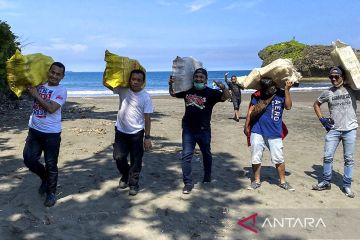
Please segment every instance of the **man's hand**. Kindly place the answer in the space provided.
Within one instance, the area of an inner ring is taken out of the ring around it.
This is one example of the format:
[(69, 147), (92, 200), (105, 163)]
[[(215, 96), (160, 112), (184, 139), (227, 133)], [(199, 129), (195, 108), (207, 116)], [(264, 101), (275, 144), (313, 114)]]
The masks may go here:
[(35, 98), (39, 95), (37, 91), (36, 87), (30, 86), (26, 88), (28, 89), (28, 91), (32, 97), (33, 96)]
[(174, 83), (175, 79), (175, 77), (174, 76), (170, 76), (169, 81), (168, 80), (169, 85), (172, 85)]
[(144, 147), (145, 151), (148, 151), (152, 148), (152, 144), (150, 139), (144, 139)]
[(326, 118), (323, 117), (319, 118), (319, 119), (321, 123), (324, 127), (327, 132), (334, 128), (334, 120), (331, 118)]
[(293, 82), (289, 81), (291, 80), (286, 80), (285, 83), (285, 90), (288, 90), (293, 86)]
[(217, 86), (222, 90), (226, 89), (225, 88), (224, 84), (219, 81), (213, 81), (216, 85)]

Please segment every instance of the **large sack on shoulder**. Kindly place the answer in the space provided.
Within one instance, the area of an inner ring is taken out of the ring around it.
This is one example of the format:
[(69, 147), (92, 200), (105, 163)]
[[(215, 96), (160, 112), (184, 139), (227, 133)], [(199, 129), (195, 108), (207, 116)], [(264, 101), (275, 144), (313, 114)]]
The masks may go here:
[(252, 70), (248, 76), (239, 78), (236, 81), (246, 89), (254, 89), (258, 90), (261, 88), (260, 83), (260, 78), (269, 78), (273, 79), (279, 88), (283, 88), (285, 85), (285, 81), (289, 80), (293, 83), (298, 83), (302, 77), (300, 73), (296, 70), (291, 60), (289, 59), (278, 59), (261, 68), (256, 68)]
[(6, 61), (7, 81), (10, 88), (19, 98), (28, 86), (36, 86), (45, 83), (48, 79), (48, 72), (51, 65), (54, 61), (51, 57), (38, 53), (34, 54), (22, 55), (20, 51), (16, 50), (15, 54), (8, 60)]
[[(136, 60), (121, 56), (111, 53), (106, 49), (105, 54), (106, 67), (104, 77), (104, 86), (107, 87), (109, 86), (113, 88), (122, 87), (129, 87), (129, 83), (128, 81), (132, 70), (141, 70), (146, 72), (145, 68)], [(143, 86), (145, 88), (145, 82)]]
[(193, 75), (196, 69), (201, 68), (203, 67), (202, 63), (192, 57), (181, 57), (177, 56), (173, 61), (172, 70), (172, 74), (175, 78), (175, 80), (173, 84), (173, 88), (175, 93), (186, 91), (192, 88), (193, 84)]
[(340, 66), (345, 70), (346, 76), (346, 81), (350, 86), (351, 88), (355, 90), (359, 90), (360, 88), (360, 64), (352, 48), (348, 45), (337, 40), (333, 45), (333, 50), (331, 53), (331, 57), (335, 65)]

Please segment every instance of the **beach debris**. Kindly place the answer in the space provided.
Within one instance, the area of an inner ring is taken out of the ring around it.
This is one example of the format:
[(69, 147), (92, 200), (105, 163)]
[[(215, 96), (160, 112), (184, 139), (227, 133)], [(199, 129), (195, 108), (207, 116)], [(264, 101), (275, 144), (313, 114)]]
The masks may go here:
[(302, 77), (300, 73), (296, 70), (293, 64), (291, 59), (278, 59), (261, 68), (255, 68), (250, 72), (248, 76), (237, 77), (237, 83), (241, 85), (244, 89), (254, 89), (258, 90), (261, 88), (260, 83), (260, 78), (270, 78), (275, 81), (278, 87), (283, 88), (287, 79), (293, 83), (298, 83)]
[[(104, 80), (103, 85), (111, 90), (118, 87), (124, 87), (126, 88), (130, 86), (128, 80), (130, 76), (131, 71), (136, 70), (141, 70), (146, 72), (145, 68), (136, 60), (126, 57), (117, 55), (106, 50), (105, 55), (106, 67), (104, 73)], [(145, 82), (143, 86), (145, 88)]]
[(333, 51), (331, 53), (331, 57), (335, 65), (340, 66), (345, 70), (346, 76), (346, 80), (347, 82), (353, 90), (359, 90), (360, 88), (360, 63), (353, 50), (352, 47), (344, 43), (339, 40), (336, 40), (338, 41), (332, 43), (333, 47)]
[(176, 78), (173, 84), (173, 89), (175, 93), (186, 91), (193, 87), (193, 75), (196, 69), (204, 67), (203, 66), (203, 64), (199, 61), (192, 57), (181, 57), (177, 56), (173, 61), (172, 70), (172, 76)]
[(77, 133), (77, 135), (79, 135), (83, 133), (93, 134), (102, 135), (107, 134), (107, 132), (105, 128), (96, 128), (84, 129), (75, 127), (70, 129), (71, 130)]
[(19, 97), (21, 96), (24, 91), (26, 91), (29, 85), (33, 86), (37, 86), (46, 82), (48, 78), (48, 71), (51, 65), (54, 61), (51, 57), (38, 53), (34, 54), (22, 55), (20, 51), (16, 50), (15, 54), (8, 60), (6, 62), (7, 81), (11, 90)]

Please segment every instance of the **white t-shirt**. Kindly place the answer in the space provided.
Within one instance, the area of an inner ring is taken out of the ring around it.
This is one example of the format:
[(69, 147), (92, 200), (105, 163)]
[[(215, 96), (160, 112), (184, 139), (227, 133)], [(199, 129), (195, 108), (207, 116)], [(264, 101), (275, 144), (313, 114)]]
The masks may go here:
[[(50, 113), (34, 100), (33, 107), (33, 111), (30, 116), (29, 123), (29, 127), (45, 133), (58, 133), (62, 131), (61, 124), (61, 107), (56, 111), (54, 113)], [(57, 103), (61, 106), (65, 103), (67, 96), (67, 92), (66, 88), (60, 85), (56, 86), (50, 86), (46, 83), (37, 87), (37, 91), (43, 100), (50, 102), (50, 100)]]
[(113, 93), (116, 94), (120, 95), (119, 96), (119, 109), (120, 111), (121, 107), (122, 102), (127, 95), (127, 93), (129, 89), (130, 88), (119, 87), (117, 87), (113, 89)]
[(134, 92), (128, 88), (127, 91), (118, 91), (120, 100), (120, 106), (121, 106), (118, 112), (117, 117), (116, 126), (118, 131), (128, 134), (134, 134), (144, 129), (145, 126), (144, 113), (153, 113), (153, 107), (150, 95), (144, 90), (138, 92)]

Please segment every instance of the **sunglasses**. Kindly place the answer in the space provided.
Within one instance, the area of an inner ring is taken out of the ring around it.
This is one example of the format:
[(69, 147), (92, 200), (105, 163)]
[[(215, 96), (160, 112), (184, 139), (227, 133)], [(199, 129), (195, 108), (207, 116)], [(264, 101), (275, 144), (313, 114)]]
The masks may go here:
[(340, 77), (340, 75), (329, 75), (329, 79), (331, 80), (335, 78), (335, 80), (338, 80)]

